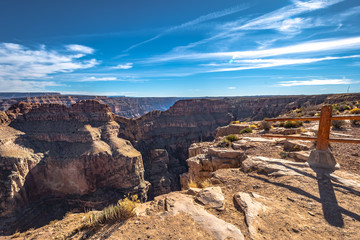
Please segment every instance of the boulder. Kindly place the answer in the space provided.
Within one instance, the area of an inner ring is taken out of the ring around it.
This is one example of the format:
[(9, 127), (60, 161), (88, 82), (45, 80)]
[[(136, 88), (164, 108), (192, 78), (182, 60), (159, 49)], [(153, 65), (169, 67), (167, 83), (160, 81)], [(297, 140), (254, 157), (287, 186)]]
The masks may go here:
[(209, 187), (203, 189), (197, 194), (195, 199), (206, 207), (215, 208), (213, 209), (223, 210), (225, 206), (225, 199), (222, 192), (220, 187)]

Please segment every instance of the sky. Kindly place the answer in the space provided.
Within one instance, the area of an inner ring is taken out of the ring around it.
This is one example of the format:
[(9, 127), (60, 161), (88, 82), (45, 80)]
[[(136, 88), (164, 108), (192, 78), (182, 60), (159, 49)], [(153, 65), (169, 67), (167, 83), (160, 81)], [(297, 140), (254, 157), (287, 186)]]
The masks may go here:
[(316, 94), (360, 92), (360, 0), (354, 0), (195, 0), (170, 1), (166, 0), (22, 0), (0, 0), (0, 92), (59, 92), (66, 94), (105, 95), (109, 96), (166, 97), (172, 96), (181, 97)]

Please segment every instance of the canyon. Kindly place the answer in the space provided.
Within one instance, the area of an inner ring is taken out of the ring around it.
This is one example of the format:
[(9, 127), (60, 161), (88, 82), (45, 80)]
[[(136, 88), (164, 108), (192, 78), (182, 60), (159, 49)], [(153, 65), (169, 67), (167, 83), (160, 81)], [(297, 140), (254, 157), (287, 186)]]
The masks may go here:
[[(188, 171), (188, 147), (195, 142), (210, 141), (215, 138), (217, 128), (226, 125), (235, 120), (261, 120), (266, 117), (275, 117), (297, 108), (317, 105), (359, 100), (360, 94), (342, 94), (338, 95), (251, 97), (188, 99), (179, 100), (166, 111), (154, 110), (136, 118), (129, 118), (115, 114), (111, 105), (103, 103), (106, 96), (79, 100), (68, 96), (41, 96), (42, 100), (38, 102), (39, 97), (27, 98), (27, 101), (19, 101), (0, 113), (0, 178), (1, 192), (0, 215), (4, 223), (11, 217), (22, 216), (21, 220), (30, 215), (24, 213), (24, 209), (31, 212), (28, 207), (39, 202), (43, 203), (53, 198), (66, 200), (65, 205), (73, 205), (81, 209), (85, 207), (94, 208), (102, 207), (110, 202), (127, 194), (137, 194), (142, 201), (180, 189), (180, 175)], [(45, 99), (54, 98), (62, 102), (46, 103)], [(158, 104), (166, 101), (159, 99)]]

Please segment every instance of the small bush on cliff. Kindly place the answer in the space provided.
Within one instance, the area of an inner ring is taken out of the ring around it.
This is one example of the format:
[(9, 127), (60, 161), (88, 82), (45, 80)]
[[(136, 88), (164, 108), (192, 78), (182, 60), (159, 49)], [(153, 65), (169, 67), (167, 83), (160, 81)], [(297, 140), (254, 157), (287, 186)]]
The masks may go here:
[(286, 128), (297, 128), (301, 126), (303, 126), (303, 122), (299, 121), (286, 121), (283, 126)]
[(252, 129), (248, 127), (249, 128), (245, 128), (240, 131), (240, 134), (248, 133), (252, 133)]
[(240, 121), (233, 121), (229, 124), (240, 124)]
[(236, 136), (232, 134), (231, 134), (227, 136), (226, 137), (225, 139), (231, 142), (233, 142), (238, 140), (240, 139)]
[(131, 197), (126, 197), (125, 199), (119, 200), (117, 204), (115, 205), (111, 205), (105, 208), (100, 212), (91, 214), (88, 219), (84, 223), (80, 230), (86, 229), (89, 228), (95, 228), (102, 224), (103, 224), (116, 220), (124, 221), (136, 215), (135, 209), (136, 205), (139, 201), (136, 195)]
[(349, 113), (354, 114), (360, 114), (360, 108), (355, 108), (349, 111), (351, 112)]
[(271, 127), (272, 126), (270, 122), (264, 121), (262, 121), (261, 124), (261, 128), (267, 131), (269, 131)]
[(334, 129), (341, 129), (345, 126), (346, 122), (343, 120), (333, 120), (332, 119), (331, 124)]

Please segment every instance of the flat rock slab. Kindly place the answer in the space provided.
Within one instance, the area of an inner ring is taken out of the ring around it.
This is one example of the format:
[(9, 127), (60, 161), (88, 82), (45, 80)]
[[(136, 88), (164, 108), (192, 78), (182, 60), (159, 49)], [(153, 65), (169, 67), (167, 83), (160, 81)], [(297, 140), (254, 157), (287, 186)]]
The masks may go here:
[(270, 158), (258, 156), (250, 156), (242, 162), (242, 170), (245, 172), (250, 172), (252, 171), (264, 173), (270, 176), (303, 176), (303, 171), (310, 171), (308, 163), (301, 163), (293, 162), (281, 159)]
[(220, 210), (224, 209), (225, 204), (225, 200), (224, 196), (220, 187), (207, 187), (209, 188), (205, 188), (198, 192), (195, 199), (206, 207), (208, 207)]
[(251, 142), (257, 142), (272, 143), (276, 143), (276, 140), (272, 139), (263, 138), (259, 137), (243, 137), (242, 140), (245, 140)]
[(200, 205), (195, 203), (192, 197), (179, 193), (175, 192), (168, 194), (167, 199), (173, 203), (169, 210), (163, 214), (175, 215), (181, 212), (190, 215), (198, 225), (214, 237), (215, 239), (220, 240), (230, 239), (243, 240), (244, 236), (238, 228), (233, 225), (222, 220), (213, 215), (208, 212)]
[(247, 223), (251, 239), (260, 239), (262, 238), (258, 235), (260, 234), (257, 230), (260, 225), (261, 227), (261, 220), (258, 216), (263, 213), (267, 210), (267, 207), (255, 199), (265, 198), (257, 194), (251, 194), (243, 192), (239, 192), (234, 195), (234, 199), (237, 204), (240, 208), (245, 214), (246, 223)]
[(288, 155), (289, 157), (294, 159), (297, 162), (306, 162), (308, 160), (310, 153), (310, 151), (301, 151), (297, 152), (289, 152)]

